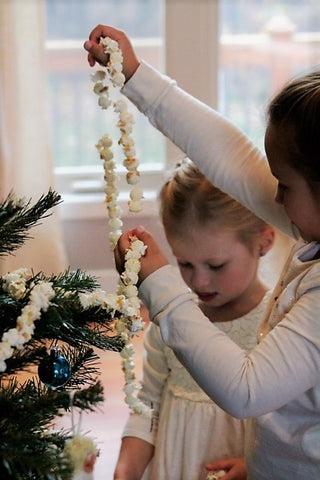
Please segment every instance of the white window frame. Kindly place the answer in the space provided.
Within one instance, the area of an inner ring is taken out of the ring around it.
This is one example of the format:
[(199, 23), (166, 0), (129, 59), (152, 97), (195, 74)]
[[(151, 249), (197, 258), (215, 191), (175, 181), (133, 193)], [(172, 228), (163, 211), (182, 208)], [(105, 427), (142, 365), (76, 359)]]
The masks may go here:
[[(218, 51), (219, 35), (218, 0), (200, 0), (196, 2), (189, 0), (165, 0), (165, 71), (170, 77), (175, 78), (180, 86), (193, 95), (214, 108), (217, 103), (217, 93)], [(103, 179), (101, 175), (101, 168), (97, 167), (78, 167), (77, 169), (64, 167), (56, 167), (55, 171), (57, 190), (62, 192), (63, 202), (60, 207), (61, 216), (63, 220), (71, 220), (85, 218), (104, 218), (106, 214), (103, 202)], [(164, 177), (164, 172), (183, 154), (167, 140), (166, 156), (164, 169), (153, 165), (140, 166), (145, 199), (142, 215), (157, 215), (157, 193)], [(124, 168), (120, 175), (120, 204), (123, 200), (123, 211), (127, 212), (126, 203), (128, 188), (124, 179), (125, 175)], [(132, 39), (134, 45), (136, 39)]]
[[(165, 36), (166, 45), (165, 49), (166, 55), (166, 73), (177, 81), (178, 85), (195, 97), (213, 108), (217, 108), (218, 88), (218, 60), (219, 38), (219, 0), (200, 0), (196, 2), (189, 0), (167, 0), (165, 22), (166, 29)], [(167, 166), (176, 160), (182, 154), (172, 143), (167, 142)]]

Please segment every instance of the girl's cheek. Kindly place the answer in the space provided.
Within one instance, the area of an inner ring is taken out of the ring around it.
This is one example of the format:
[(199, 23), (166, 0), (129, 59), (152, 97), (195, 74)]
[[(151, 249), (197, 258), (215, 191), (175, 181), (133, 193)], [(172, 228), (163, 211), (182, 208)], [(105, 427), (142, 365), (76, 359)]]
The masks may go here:
[(181, 272), (180, 270), (181, 274), (181, 275), (185, 283), (190, 287), (191, 287), (191, 275), (185, 272), (186, 271)]

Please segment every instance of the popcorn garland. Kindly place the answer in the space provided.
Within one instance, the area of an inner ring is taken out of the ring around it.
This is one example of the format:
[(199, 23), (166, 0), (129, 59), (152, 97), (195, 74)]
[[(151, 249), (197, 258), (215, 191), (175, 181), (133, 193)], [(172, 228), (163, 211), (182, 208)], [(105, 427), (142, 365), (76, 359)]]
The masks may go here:
[[(129, 211), (134, 212), (138, 212), (142, 210), (141, 202), (143, 195), (142, 190), (136, 186), (140, 179), (140, 174), (138, 170), (139, 162), (136, 156), (134, 141), (131, 135), (132, 131), (133, 119), (132, 115), (127, 108), (127, 102), (123, 99), (113, 102), (110, 97), (109, 86), (103, 82), (108, 78), (114, 88), (122, 88), (125, 82), (125, 78), (122, 72), (122, 53), (115, 41), (107, 37), (101, 38), (100, 42), (104, 47), (105, 53), (109, 55), (109, 61), (105, 71), (101, 70), (92, 75), (92, 80), (95, 84), (93, 90), (99, 97), (98, 102), (99, 106), (103, 109), (108, 109), (111, 105), (119, 117), (117, 124), (121, 134), (118, 143), (122, 148), (125, 157), (123, 164), (127, 170), (126, 179), (128, 184), (133, 186), (130, 193), (129, 207)], [(118, 204), (118, 197), (119, 193), (117, 187), (118, 181), (118, 177), (115, 171), (115, 167), (114, 156), (111, 148), (113, 142), (109, 135), (106, 134), (101, 137), (96, 146), (102, 160), (104, 168), (104, 178), (107, 184), (105, 190), (106, 197), (105, 201), (109, 217), (110, 232), (109, 236), (111, 248), (114, 248), (121, 233), (121, 228), (123, 224), (121, 220), (121, 210)]]
[(137, 277), (140, 267), (140, 258), (145, 252), (146, 246), (139, 239), (132, 239), (131, 248), (126, 252), (125, 269), (119, 280), (118, 294), (106, 294), (103, 290), (99, 289), (93, 292), (80, 294), (79, 299), (83, 308), (86, 309), (92, 306), (99, 306), (108, 310), (108, 313), (112, 315), (117, 311), (121, 313), (116, 323), (117, 332), (125, 343), (125, 345), (120, 354), (122, 358), (122, 367), (125, 379), (125, 385), (123, 389), (125, 396), (125, 401), (133, 412), (150, 417), (152, 416), (152, 410), (136, 397), (136, 393), (140, 388), (139, 382), (137, 384), (134, 371), (135, 367), (133, 357), (135, 352), (133, 344), (130, 341), (131, 337), (144, 328), (144, 323), (142, 320), (140, 310), (140, 302), (137, 295), (137, 288), (133, 281), (137, 282)]
[[(127, 170), (126, 179), (128, 184), (133, 186), (130, 193), (129, 212), (139, 212), (142, 208), (141, 201), (143, 197), (142, 190), (136, 186), (140, 180), (140, 174), (138, 170), (139, 161), (136, 157), (134, 141), (132, 135), (133, 115), (128, 111), (126, 102), (123, 98), (114, 102), (110, 98), (109, 86), (103, 82), (108, 79), (114, 88), (122, 88), (126, 79), (122, 72), (122, 66), (123, 56), (117, 42), (108, 37), (99, 39), (104, 48), (104, 52), (110, 56), (105, 70), (100, 70), (92, 75), (92, 80), (95, 84), (93, 88), (94, 93), (99, 96), (98, 103), (102, 109), (108, 109), (111, 105), (119, 118), (117, 125), (120, 131), (120, 136), (118, 143), (122, 148), (125, 157), (123, 164)], [(134, 354), (134, 346), (130, 341), (131, 337), (144, 328), (144, 323), (141, 317), (140, 304), (138, 297), (138, 290), (136, 286), (140, 269), (140, 258), (145, 254), (146, 246), (134, 236), (131, 240), (131, 247), (126, 253), (124, 271), (119, 278), (118, 287), (118, 294), (126, 298), (132, 310), (131, 316), (124, 314), (117, 322), (117, 330), (126, 344), (120, 354), (122, 358), (122, 367), (125, 379), (124, 393), (126, 402), (134, 413), (152, 416), (152, 409), (137, 398), (136, 391), (140, 389), (140, 385), (135, 381), (134, 364), (133, 358)], [(105, 193), (105, 202), (109, 218), (110, 231), (109, 235), (110, 247), (114, 249), (122, 232), (121, 208), (118, 203), (119, 192), (117, 187), (119, 179), (115, 171), (116, 167), (112, 150), (112, 139), (106, 134), (101, 137), (96, 146), (102, 160), (104, 168), (104, 178), (106, 182)]]
[[(27, 268), (20, 268), (1, 277), (2, 281), (2, 287), (14, 300), (22, 300), (29, 294), (28, 302), (22, 309), (20, 314), (17, 319), (16, 326), (3, 333), (0, 343), (0, 373), (5, 372), (7, 367), (5, 361), (12, 357), (15, 349), (21, 350), (26, 343), (31, 340), (35, 327), (35, 321), (41, 319), (41, 312), (46, 312), (50, 305), (50, 301), (55, 297), (56, 293), (51, 282), (42, 281), (30, 282), (33, 275)], [(93, 306), (99, 306), (104, 309), (112, 316), (117, 312), (129, 317), (136, 314), (136, 306), (122, 295), (111, 294), (107, 295), (103, 290), (98, 289), (92, 292), (79, 294), (79, 300), (83, 309), (87, 309)]]
[[(14, 352), (14, 348), (20, 350), (32, 337), (35, 327), (34, 322), (41, 317), (41, 311), (45, 311), (49, 308), (50, 301), (55, 295), (51, 282), (39, 281), (38, 283), (30, 286), (32, 289), (29, 298), (29, 302), (22, 308), (21, 313), (17, 319), (16, 327), (10, 329), (3, 334), (0, 344), (0, 372), (5, 372), (7, 367), (5, 360), (10, 359)], [(31, 279), (31, 275), (27, 269), (20, 269), (3, 276), (4, 283), (3, 287), (9, 294), (13, 298), (17, 300), (23, 298), (26, 293), (26, 282)]]
[(207, 473), (206, 480), (218, 480), (222, 477), (226, 475), (228, 473), (224, 470), (220, 470), (218, 471), (211, 471)]
[(136, 309), (136, 314), (129, 319), (123, 315), (117, 324), (118, 332), (122, 337), (125, 342), (125, 346), (122, 350), (120, 354), (122, 358), (122, 368), (124, 373), (125, 381), (124, 391), (125, 395), (125, 401), (134, 413), (141, 414), (150, 417), (152, 416), (152, 409), (137, 398), (136, 391), (140, 389), (140, 384), (135, 381), (135, 366), (133, 358), (135, 352), (133, 344), (130, 342), (130, 338), (144, 328), (144, 323), (141, 316), (140, 307), (140, 302), (138, 296), (138, 290), (136, 286), (138, 279), (138, 274), (140, 270), (140, 259), (145, 253), (147, 247), (138, 239), (134, 237), (131, 241), (131, 248), (126, 252), (125, 259), (125, 265), (124, 272), (120, 275), (118, 293), (122, 292), (127, 299)]

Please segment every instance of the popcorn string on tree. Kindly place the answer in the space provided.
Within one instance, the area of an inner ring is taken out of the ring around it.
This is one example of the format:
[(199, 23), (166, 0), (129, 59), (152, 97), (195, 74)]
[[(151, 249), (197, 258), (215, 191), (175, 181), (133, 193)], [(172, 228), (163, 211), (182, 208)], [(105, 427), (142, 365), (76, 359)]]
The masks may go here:
[[(128, 203), (130, 212), (139, 212), (142, 208), (141, 201), (143, 197), (142, 189), (137, 186), (140, 180), (140, 174), (138, 170), (139, 162), (137, 158), (132, 133), (133, 118), (127, 107), (127, 103), (123, 98), (113, 101), (110, 94), (110, 88), (119, 89), (123, 87), (125, 80), (122, 70), (123, 56), (117, 42), (108, 37), (99, 39), (104, 48), (104, 52), (110, 57), (105, 69), (96, 71), (91, 77), (94, 83), (93, 92), (98, 95), (98, 104), (104, 111), (110, 107), (118, 114), (117, 126), (120, 132), (118, 143), (122, 148), (124, 156), (123, 165), (127, 168), (126, 179), (128, 184), (132, 186)], [(145, 254), (146, 246), (138, 238), (132, 237), (130, 249), (126, 252), (125, 259), (124, 271), (119, 278), (118, 289), (118, 294), (125, 297), (132, 310), (130, 316), (123, 315), (117, 322), (117, 330), (125, 342), (125, 346), (121, 352), (122, 363), (125, 379), (124, 389), (126, 402), (135, 413), (151, 416), (153, 411), (136, 397), (136, 391), (141, 387), (135, 380), (133, 354), (134, 356), (134, 347), (130, 341), (131, 337), (137, 333), (145, 326), (141, 316), (140, 303), (138, 296), (137, 284), (140, 267), (140, 258)], [(110, 135), (106, 134), (101, 137), (96, 146), (104, 166), (104, 179), (106, 183), (105, 192), (105, 202), (108, 214), (110, 231), (109, 236), (110, 246), (113, 251), (122, 232), (121, 208), (118, 201), (119, 195), (118, 186), (119, 180), (116, 169), (112, 147), (113, 142)]]
[[(29, 285), (31, 291), (28, 302), (22, 309), (20, 314), (17, 319), (16, 326), (3, 333), (0, 344), (0, 372), (5, 372), (7, 367), (5, 360), (11, 358), (15, 349), (21, 350), (24, 344), (28, 342), (32, 337), (35, 327), (34, 322), (41, 318), (41, 311), (45, 311), (49, 308), (50, 300), (56, 295), (51, 282), (39, 281), (37, 284)], [(23, 298), (26, 294), (26, 287), (27, 281), (31, 279), (31, 273), (25, 268), (21, 268), (3, 276), (3, 289), (13, 298), (17, 300)]]
[[(24, 305), (16, 321), (16, 326), (5, 331), (1, 337), (0, 346), (0, 373), (6, 372), (7, 368), (6, 361), (12, 357), (15, 351), (23, 349), (25, 344), (31, 340), (35, 330), (35, 321), (41, 321), (42, 313), (47, 311), (54, 299), (57, 293), (52, 282), (43, 280), (36, 278), (30, 270), (26, 268), (21, 268), (5, 274), (1, 278), (1, 289), (8, 294), (8, 296), (17, 301), (21, 301)], [(136, 317), (136, 306), (134, 302), (122, 294), (107, 294), (101, 289), (97, 289), (88, 293), (82, 292), (78, 293), (78, 297), (81, 307), (85, 310), (94, 306), (98, 306), (105, 310), (111, 317), (115, 317), (116, 313), (121, 315), (125, 318), (132, 317), (133, 323), (133, 328), (138, 329)], [(60, 296), (62, 294), (61, 289), (57, 288)], [(67, 291), (64, 295), (68, 295)]]

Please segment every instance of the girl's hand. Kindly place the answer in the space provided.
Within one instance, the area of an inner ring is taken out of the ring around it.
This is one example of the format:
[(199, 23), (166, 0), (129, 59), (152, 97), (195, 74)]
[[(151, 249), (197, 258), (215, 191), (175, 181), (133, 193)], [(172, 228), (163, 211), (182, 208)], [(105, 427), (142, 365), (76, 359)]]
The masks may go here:
[(147, 247), (145, 255), (140, 259), (141, 265), (141, 269), (139, 273), (139, 284), (152, 273), (163, 266), (169, 264), (168, 260), (150, 233), (140, 226), (140, 227), (122, 234), (114, 250), (115, 261), (118, 272), (121, 273), (124, 269), (124, 259), (126, 251), (130, 248), (130, 240), (132, 237), (136, 237), (144, 243)]
[(213, 464), (206, 465), (206, 469), (210, 471), (216, 471), (223, 470), (228, 472), (218, 480), (247, 480), (247, 474), (245, 462), (245, 458), (230, 458), (232, 459), (221, 460), (211, 463)]
[(105, 54), (103, 48), (99, 43), (101, 37), (109, 37), (118, 42), (118, 43), (123, 55), (123, 74), (128, 81), (137, 69), (140, 63), (137, 57), (130, 41), (125, 33), (110, 26), (99, 25), (94, 28), (90, 34), (89, 39), (84, 43), (84, 47), (88, 52), (88, 61), (90, 66), (94, 66), (96, 62), (105, 66), (108, 61), (108, 55)]

